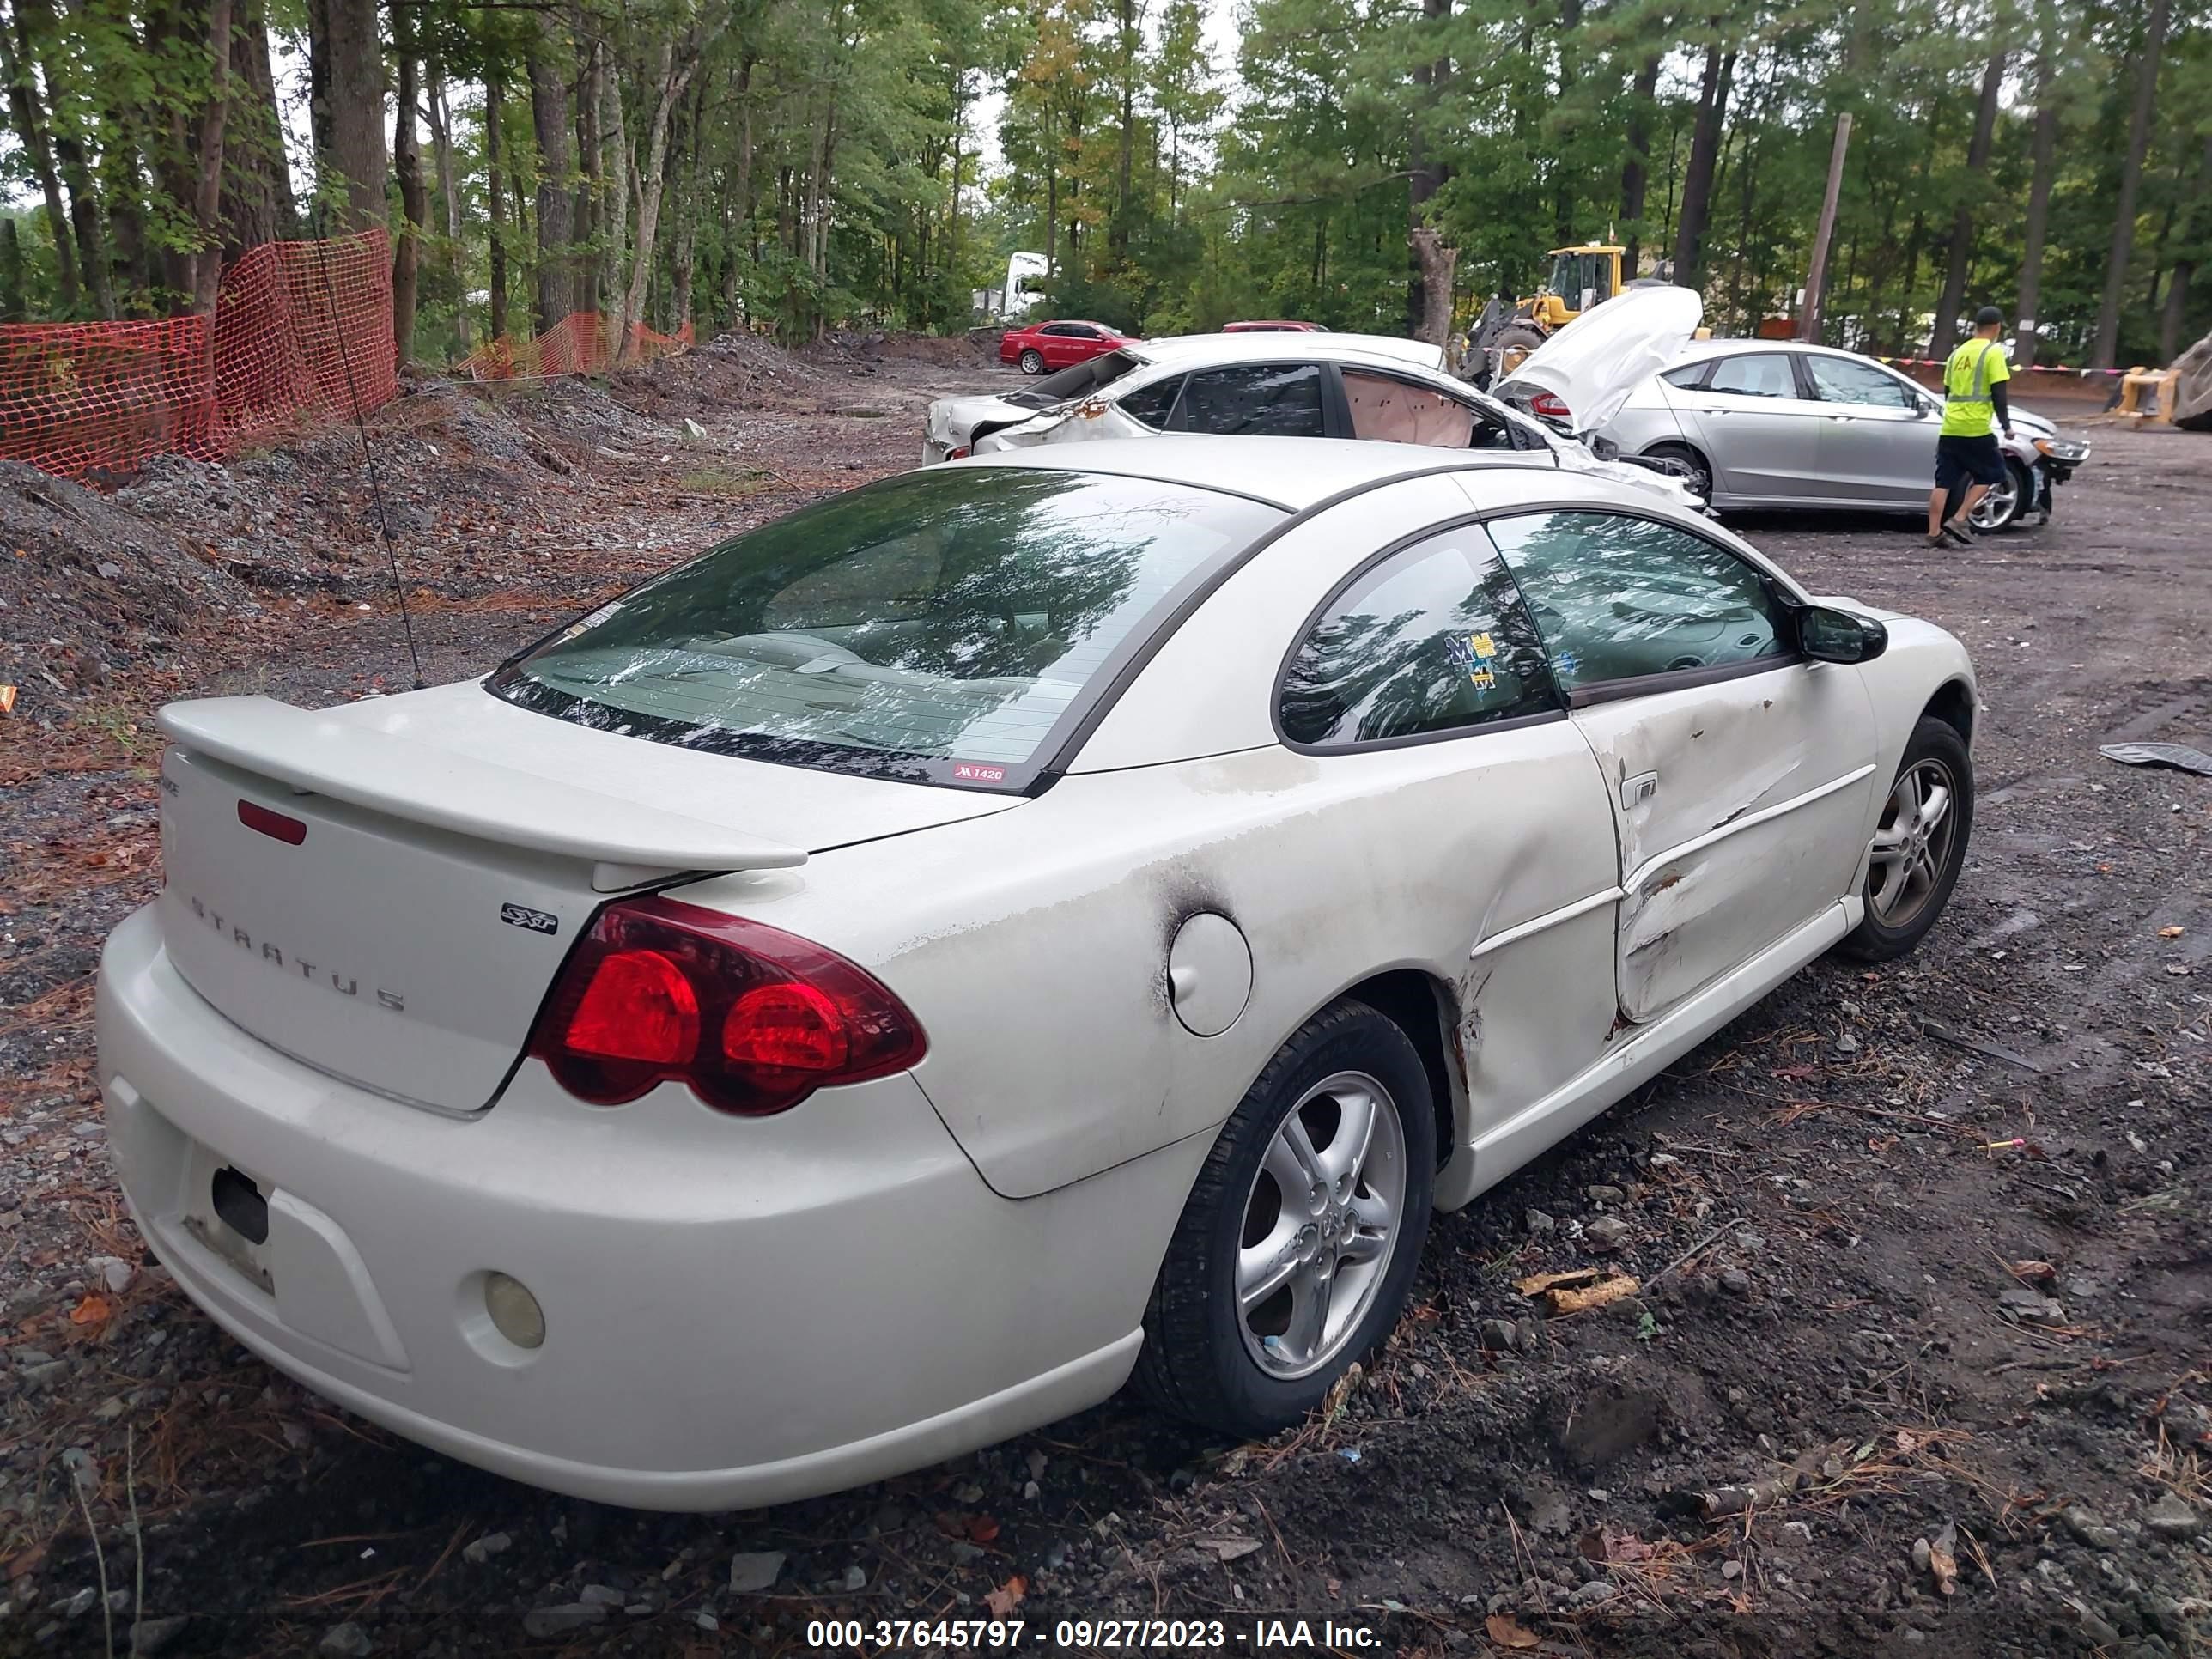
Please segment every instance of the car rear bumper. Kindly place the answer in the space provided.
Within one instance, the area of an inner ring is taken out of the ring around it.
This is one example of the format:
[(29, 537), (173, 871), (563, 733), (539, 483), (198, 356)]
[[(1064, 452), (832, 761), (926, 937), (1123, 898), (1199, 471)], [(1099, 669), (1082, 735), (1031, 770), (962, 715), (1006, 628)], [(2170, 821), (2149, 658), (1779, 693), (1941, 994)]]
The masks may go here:
[[(408, 1107), (315, 1072), (231, 1025), (170, 964), (150, 907), (118, 928), (104, 953), (99, 983), (100, 1077), (124, 1192), (147, 1240), (193, 1300), (247, 1347), (302, 1383), (413, 1440), (514, 1479), (599, 1501), (664, 1509), (711, 1510), (780, 1503), (912, 1468), (1063, 1416), (1110, 1395), (1134, 1362), (1143, 1306), (1176, 1204), (1132, 1202), (1158, 1182), (1133, 1184), (1122, 1170), (1031, 1201), (1001, 1200), (986, 1188), (909, 1075), (823, 1092), (787, 1115), (750, 1121), (716, 1115), (674, 1085), (612, 1110), (571, 1101), (527, 1061), (493, 1109), (464, 1119)], [(501, 1335), (484, 1309), (486, 1274), (519, 1279), (544, 1310), (544, 1344), (520, 1348)], [(210, 1176), (226, 1165), (249, 1176), (266, 1202), (265, 1240), (251, 1243), (213, 1212)]]

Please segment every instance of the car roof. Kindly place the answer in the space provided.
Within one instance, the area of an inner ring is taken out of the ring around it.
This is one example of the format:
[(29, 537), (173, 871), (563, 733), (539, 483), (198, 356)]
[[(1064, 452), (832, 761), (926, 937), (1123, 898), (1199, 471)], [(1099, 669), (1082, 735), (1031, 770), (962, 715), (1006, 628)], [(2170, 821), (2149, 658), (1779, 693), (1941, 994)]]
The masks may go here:
[(1870, 361), (1860, 354), (1800, 341), (1747, 338), (1693, 340), (1676, 361), (1681, 363), (1706, 361), (1715, 357), (1778, 351), (1852, 358), (1860, 361)]
[(1547, 452), (1471, 451), (1358, 440), (1190, 434), (1169, 434), (1146, 438), (1103, 439), (1078, 443), (1043, 445), (975, 456), (942, 465), (959, 467), (1026, 466), (1145, 478), (1243, 495), (1297, 513), (1338, 494), (1438, 470), (1519, 468), (1556, 478), (1572, 476), (1577, 489), (1589, 485), (1595, 498), (1612, 493), (1606, 480), (1578, 474), (1563, 475)]
[(1211, 354), (1224, 362), (1287, 356), (1306, 360), (1354, 360), (1395, 365), (1431, 366), (1425, 354), (1437, 350), (1421, 343), (1384, 336), (1318, 331), (1247, 331), (1170, 337), (1133, 343), (1130, 348), (1136, 355), (1160, 363), (1173, 361), (1188, 366), (1192, 357)]

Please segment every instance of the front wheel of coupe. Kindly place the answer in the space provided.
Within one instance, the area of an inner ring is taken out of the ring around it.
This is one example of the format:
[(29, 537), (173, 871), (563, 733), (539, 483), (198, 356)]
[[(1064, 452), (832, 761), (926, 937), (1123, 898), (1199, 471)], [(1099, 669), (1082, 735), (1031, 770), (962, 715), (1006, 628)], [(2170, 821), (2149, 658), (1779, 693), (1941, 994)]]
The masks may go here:
[(1365, 1005), (1348, 1000), (1323, 1012), (1292, 1036), (1251, 1085), (1208, 1155), (1178, 1223), (1147, 1310), (1136, 1377), (1147, 1394), (1170, 1411), (1224, 1432), (1252, 1438), (1274, 1433), (1315, 1409), (1340, 1376), (1376, 1348), (1400, 1317), (1428, 1228), (1436, 1161), (1436, 1116), (1427, 1073), (1411, 1041), (1396, 1024)]
[(1044, 361), (1040, 352), (1034, 349), (1025, 349), (1019, 355), (1018, 362), (1021, 373), (1027, 376), (1036, 376), (1043, 373), (1045, 366)]
[(1947, 721), (1924, 715), (1915, 728), (1874, 834), (1863, 896), (1864, 914), (1861, 923), (1838, 947), (1843, 954), (1861, 961), (1878, 962), (1899, 958), (1912, 951), (1941, 915), (1954, 890), (1966, 855), (1972, 820), (1974, 786), (1971, 757), (1959, 732)]

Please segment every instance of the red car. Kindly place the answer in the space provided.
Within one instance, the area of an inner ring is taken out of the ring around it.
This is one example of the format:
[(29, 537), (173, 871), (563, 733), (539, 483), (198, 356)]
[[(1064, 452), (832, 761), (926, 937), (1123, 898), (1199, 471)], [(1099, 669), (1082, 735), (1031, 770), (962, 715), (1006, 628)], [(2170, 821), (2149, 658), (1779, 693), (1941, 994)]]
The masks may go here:
[(1018, 364), (1024, 374), (1036, 375), (1077, 364), (1121, 348), (1135, 338), (1101, 324), (1079, 320), (1052, 320), (1007, 331), (1002, 337), (999, 353), (1002, 363)]
[(1234, 321), (1223, 325), (1221, 332), (1328, 331), (1324, 325), (1302, 321), (1282, 319)]

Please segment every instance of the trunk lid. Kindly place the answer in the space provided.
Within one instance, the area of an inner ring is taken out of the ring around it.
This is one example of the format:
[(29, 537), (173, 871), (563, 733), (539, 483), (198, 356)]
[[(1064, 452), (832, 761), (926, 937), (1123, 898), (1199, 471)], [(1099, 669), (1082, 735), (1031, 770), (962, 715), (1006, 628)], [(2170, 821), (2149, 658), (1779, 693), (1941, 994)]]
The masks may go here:
[(199, 994), (240, 1028), (306, 1064), (396, 1099), (452, 1113), (482, 1109), (502, 1087), (567, 951), (605, 896), (679, 872), (787, 869), (827, 848), (1010, 809), (1021, 799), (853, 776), (690, 750), (569, 724), (504, 703), (472, 684), (311, 713), (258, 696), (178, 703), (163, 711), (162, 841), (167, 880), (160, 901), (167, 955)]

